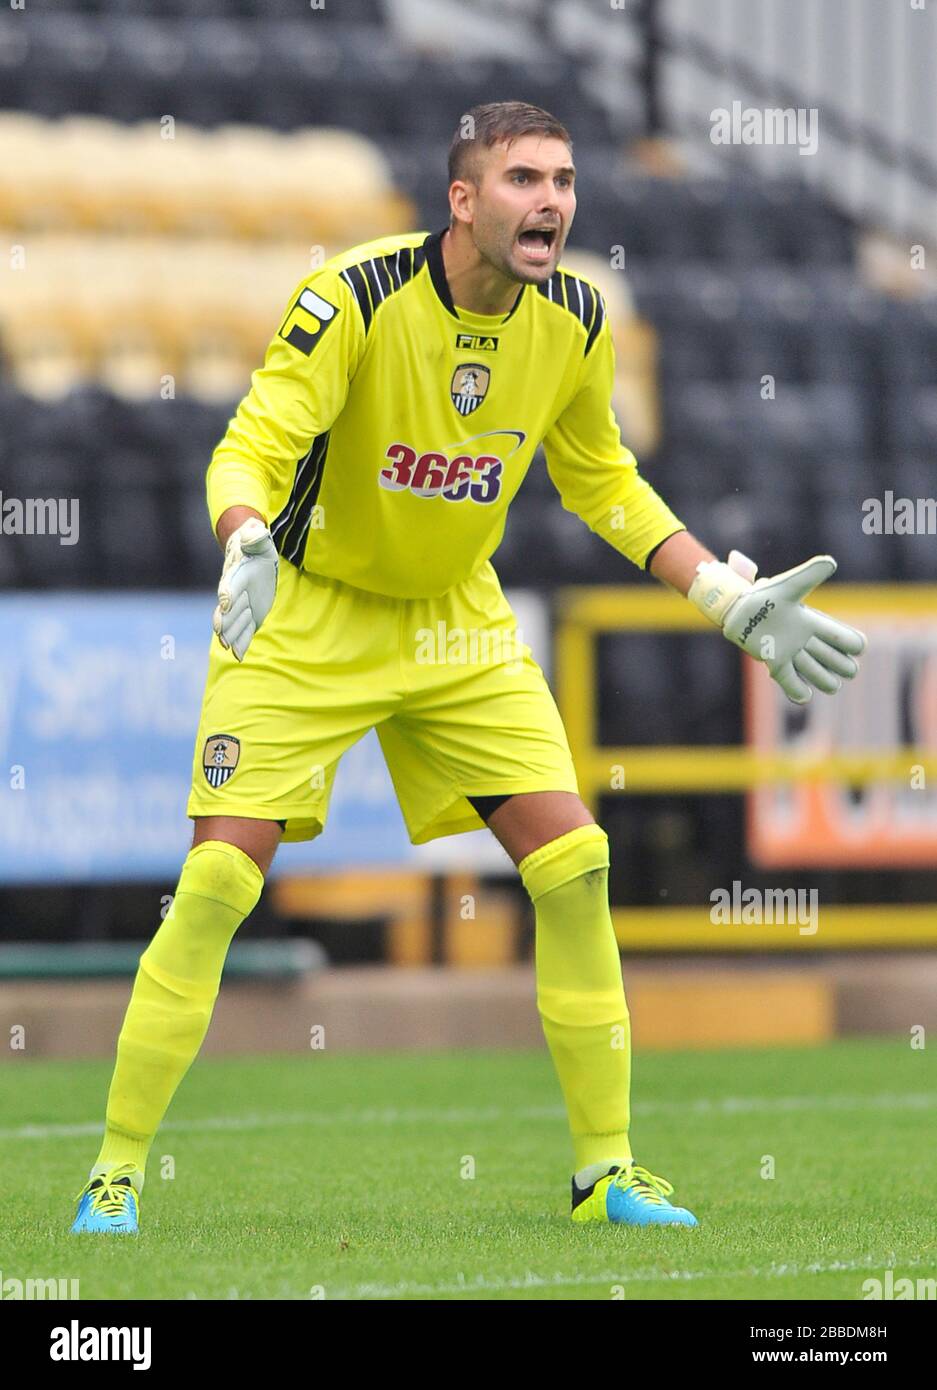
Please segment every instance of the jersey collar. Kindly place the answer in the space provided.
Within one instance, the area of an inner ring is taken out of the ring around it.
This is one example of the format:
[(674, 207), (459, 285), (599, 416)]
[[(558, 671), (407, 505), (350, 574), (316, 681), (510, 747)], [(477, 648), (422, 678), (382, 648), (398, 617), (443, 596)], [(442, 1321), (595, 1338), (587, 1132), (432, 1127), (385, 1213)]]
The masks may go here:
[[(438, 298), (449, 314), (459, 322), (469, 322), (480, 317), (466, 310), (461, 315), (454, 305), (445, 272), (441, 245), (442, 237), (448, 229), (447, 227), (435, 233), (428, 234), (423, 243), (423, 248), (431, 281)], [(523, 299), (526, 285), (521, 285), (512, 308), (501, 318), (496, 321), (498, 326), (507, 323), (517, 311)], [(496, 316), (483, 316), (494, 324)]]

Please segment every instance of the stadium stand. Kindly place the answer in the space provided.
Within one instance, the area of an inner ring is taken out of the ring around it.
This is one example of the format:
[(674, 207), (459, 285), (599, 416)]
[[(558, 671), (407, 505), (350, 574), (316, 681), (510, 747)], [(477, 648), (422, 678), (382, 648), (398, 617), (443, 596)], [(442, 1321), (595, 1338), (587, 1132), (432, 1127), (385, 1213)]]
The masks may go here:
[[(760, 508), (785, 518), (805, 491), (818, 500), (817, 532), (836, 530), (834, 456), (881, 490), (908, 458), (924, 458), (937, 441), (932, 322), (921, 305), (891, 302), (862, 284), (856, 269), (854, 229), (846, 215), (808, 185), (791, 179), (650, 177), (634, 163), (605, 106), (561, 56), (478, 55), (455, 69), (442, 53), (410, 44), (378, 0), (343, 5), (340, 25), (325, 7), (314, 24), (283, 17), (282, 7), (259, 0), (174, 0), (155, 13), (143, 0), (74, 0), (65, 8), (2, 17), (6, 111), (1, 114), (0, 225), (28, 236), (32, 275), (8, 274), (0, 319), (6, 373), (4, 407), (24, 430), (7, 432), (3, 465), (11, 492), (35, 473), (32, 433), (43, 434), (43, 468), (82, 474), (74, 444), (90, 411), (97, 420), (100, 469), (120, 481), (136, 514), (172, 517), (185, 540), (173, 583), (200, 586), (208, 576), (191, 510), (210, 449), (247, 384), (290, 289), (311, 259), (376, 235), (445, 221), (445, 147), (459, 114), (474, 102), (515, 92), (568, 120), (575, 138), (581, 202), (570, 255), (585, 255), (610, 300), (619, 348), (618, 414), (644, 471), (691, 521), (751, 520), (754, 545)], [(516, 503), (497, 562), (505, 583), (635, 579), (610, 550), (557, 507), (540, 458)], [(58, 583), (57, 572), (21, 549), (3, 562), (10, 583)], [(103, 545), (89, 584), (122, 583)], [(898, 559), (884, 543), (877, 556), (882, 578), (899, 577)], [(775, 379), (776, 398), (766, 414), (759, 394), (766, 372)], [(178, 397), (167, 410), (159, 390), (167, 373)], [(166, 583), (156, 562), (133, 582)], [(625, 274), (606, 270), (615, 247), (624, 251)]]
[[(445, 148), (462, 111), (478, 101), (516, 96), (542, 105), (571, 125), (579, 178), (579, 208), (568, 261), (601, 284), (609, 302), (620, 360), (616, 404), (624, 439), (675, 511), (713, 546), (748, 548), (767, 573), (830, 549), (845, 580), (921, 580), (932, 575), (932, 541), (865, 536), (860, 561), (849, 497), (932, 491), (937, 429), (937, 331), (928, 300), (900, 302), (869, 286), (858, 272), (856, 225), (806, 180), (761, 180), (742, 168), (727, 178), (652, 176), (571, 61), (504, 54), (460, 63), (407, 45), (377, 0), (342, 1), (342, 23), (286, 21), (274, 0), (167, 0), (154, 15), (150, 0), (70, 0), (65, 6), (0, 16), (4, 112), (0, 112), (0, 227), (13, 247), (25, 242), (29, 273), (5, 268), (0, 306), (0, 471), (5, 492), (80, 496), (84, 545), (72, 548), (11, 536), (0, 550), (0, 583), (9, 588), (214, 588), (218, 563), (204, 502), (204, 471), (297, 279), (321, 257), (376, 235), (446, 222)], [(505, 586), (643, 582), (639, 574), (560, 506), (540, 454), (515, 502), (495, 564)], [(608, 706), (626, 676), (649, 740), (662, 731), (663, 691), (673, 684), (673, 653), (651, 640), (640, 662), (634, 637), (626, 650), (609, 638), (602, 663), (602, 698)], [(694, 660), (698, 699), (678, 712), (669, 740), (692, 743), (705, 724), (717, 742), (735, 737), (727, 653), (714, 645)], [(710, 848), (729, 838), (717, 812)], [(616, 247), (624, 254), (624, 272), (608, 269)], [(766, 377), (775, 396), (764, 410)]]

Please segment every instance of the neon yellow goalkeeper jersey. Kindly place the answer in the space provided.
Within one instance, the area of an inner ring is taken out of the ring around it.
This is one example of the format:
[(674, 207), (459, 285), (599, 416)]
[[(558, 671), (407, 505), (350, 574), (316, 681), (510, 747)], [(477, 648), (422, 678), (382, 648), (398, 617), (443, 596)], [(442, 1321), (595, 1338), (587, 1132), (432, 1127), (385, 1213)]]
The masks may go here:
[(454, 307), (444, 271), (440, 233), (418, 232), (367, 242), (330, 259), (296, 286), (281, 325), (208, 466), (207, 491), (212, 527), (231, 505), (250, 505), (267, 520), (280, 555), (306, 570), (395, 597), (435, 597), (476, 572), (500, 545), (508, 509), (542, 441), (550, 476), (566, 508), (637, 565), (682, 524), (638, 472), (635, 457), (623, 445), (610, 405), (614, 368), (613, 346), (603, 298), (594, 286), (560, 267), (543, 286), (523, 285), (509, 313), (485, 317)]

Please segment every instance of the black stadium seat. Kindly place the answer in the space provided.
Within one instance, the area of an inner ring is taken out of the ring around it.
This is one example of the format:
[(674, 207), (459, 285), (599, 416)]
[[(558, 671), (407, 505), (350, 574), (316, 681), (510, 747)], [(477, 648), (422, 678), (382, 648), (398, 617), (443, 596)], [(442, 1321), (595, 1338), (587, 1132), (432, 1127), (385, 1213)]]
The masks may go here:
[[(715, 546), (751, 546), (762, 567), (794, 562), (808, 546), (834, 550), (846, 577), (925, 576), (930, 550), (857, 531), (862, 497), (890, 485), (924, 496), (937, 446), (937, 312), (927, 303), (889, 303), (855, 273), (855, 227), (814, 185), (791, 177), (769, 181), (735, 170), (730, 177), (652, 178), (629, 154), (631, 107), (611, 113), (598, 98), (589, 68), (559, 54), (544, 62), (506, 53), (454, 63), (441, 53), (408, 47), (381, 0), (330, 0), (321, 11), (265, 0), (70, 0), (64, 8), (31, 6), (22, 14), (0, 15), (5, 107), (51, 115), (98, 113), (129, 122), (167, 113), (200, 124), (255, 122), (280, 131), (325, 124), (360, 131), (381, 145), (399, 187), (415, 202), (417, 226), (434, 229), (446, 221), (446, 147), (460, 116), (476, 102), (513, 97), (543, 105), (571, 127), (578, 171), (579, 209), (570, 245), (607, 258), (614, 246), (625, 249), (624, 275), (639, 312), (657, 329), (663, 426), (659, 453), (641, 468), (683, 519)], [(45, 567), (33, 545), (5, 545), (0, 566), (2, 583), (47, 584), (70, 572), (88, 583), (215, 584), (218, 557), (205, 506), (205, 469), (238, 402), (208, 405), (190, 397), (130, 403), (97, 388), (73, 392), (61, 402), (35, 402), (6, 385), (0, 402), (7, 427), (0, 441), (4, 491), (71, 488), (82, 500), (82, 529), (95, 543), (60, 548)], [(496, 562), (505, 582), (540, 584), (638, 579), (637, 573), (562, 506), (539, 454), (514, 504)], [(773, 377), (775, 399), (762, 399), (761, 381)]]

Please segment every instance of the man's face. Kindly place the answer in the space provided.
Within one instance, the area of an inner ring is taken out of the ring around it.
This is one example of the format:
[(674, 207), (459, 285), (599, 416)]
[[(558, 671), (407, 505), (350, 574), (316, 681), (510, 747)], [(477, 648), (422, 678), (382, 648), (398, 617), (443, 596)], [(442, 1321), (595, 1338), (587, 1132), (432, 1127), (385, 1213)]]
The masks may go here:
[(473, 214), (470, 229), (479, 254), (501, 273), (523, 283), (543, 284), (554, 272), (562, 254), (576, 208), (573, 161), (568, 146), (558, 138), (533, 134), (517, 138), (509, 145), (500, 144), (480, 151), (480, 185), (466, 182), (467, 204)]

